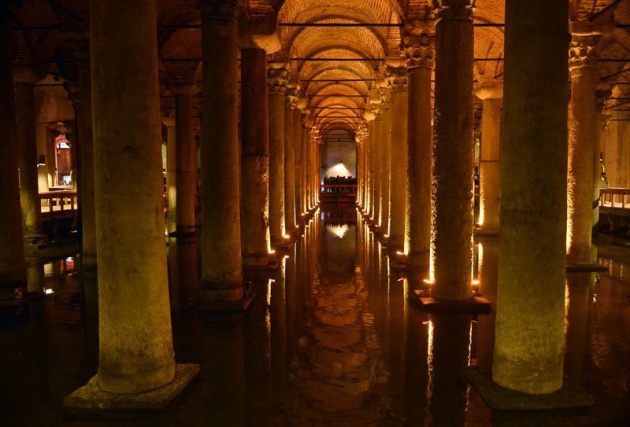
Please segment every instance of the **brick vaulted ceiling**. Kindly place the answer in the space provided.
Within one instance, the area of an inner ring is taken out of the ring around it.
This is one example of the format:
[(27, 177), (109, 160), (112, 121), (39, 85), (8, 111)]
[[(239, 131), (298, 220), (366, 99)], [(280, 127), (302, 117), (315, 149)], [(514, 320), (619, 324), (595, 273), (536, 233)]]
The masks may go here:
[[(322, 132), (343, 129), (353, 134), (363, 123), (363, 110), (372, 108), (370, 102), (379, 99), (379, 89), (385, 86), (386, 67), (404, 65), (401, 54), (401, 43), (408, 21), (427, 19), (433, 6), (449, 0), (240, 0), (241, 22), (249, 21), (255, 27), (276, 35), (279, 41), (279, 50), (271, 53), (268, 60), (287, 64), (289, 71), (289, 86), (297, 89), (297, 96), (306, 100), (311, 122)], [(15, 4), (11, 9), (17, 64), (38, 65), (62, 80), (76, 81), (79, 67), (88, 59), (89, 0), (7, 0)], [(627, 109), (624, 98), (630, 99), (630, 45), (630, 0), (570, 0), (570, 19), (587, 23), (604, 31), (606, 35), (597, 47), (600, 59), (598, 63), (602, 86), (613, 91), (606, 105), (606, 110)], [(178, 81), (199, 83), (202, 75), (200, 15), (197, 9), (197, 0), (157, 0), (158, 9), (157, 20), (163, 109), (173, 108), (173, 98), (164, 83)], [(502, 79), (503, 71), (504, 0), (473, 0), (475, 31), (475, 84), (483, 84)]]

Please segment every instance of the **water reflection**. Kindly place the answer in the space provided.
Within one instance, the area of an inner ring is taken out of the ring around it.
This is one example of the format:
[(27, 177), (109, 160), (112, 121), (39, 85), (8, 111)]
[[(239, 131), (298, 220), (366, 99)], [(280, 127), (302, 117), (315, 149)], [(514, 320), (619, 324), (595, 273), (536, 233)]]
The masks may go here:
[[(409, 297), (422, 281), (390, 268), (387, 252), (356, 213), (320, 213), (310, 220), (301, 239), (281, 257), (278, 270), (251, 284), (256, 298), (242, 322), (220, 322), (188, 309), (185, 301), (197, 286), (199, 255), (195, 240), (178, 242), (172, 287), (183, 304), (174, 306), (173, 327), (176, 360), (180, 363), (199, 363), (202, 371), (190, 390), (157, 421), (128, 421), (124, 425), (305, 426), (462, 426), (521, 425), (522, 419), (492, 420), (490, 411), (462, 377), (462, 368), (471, 363), (490, 372), (494, 339), (494, 316), (427, 315)], [(61, 400), (93, 375), (97, 366), (97, 278), (80, 276), (78, 258), (65, 258), (49, 262), (29, 262), (29, 291), (41, 296), (22, 321), (0, 322), (0, 425), (63, 425)], [(565, 376), (582, 384), (596, 399), (592, 414), (571, 419), (562, 414), (547, 414), (548, 419), (531, 421), (529, 425), (629, 425), (630, 341), (626, 338), (630, 329), (630, 254), (611, 256), (612, 250), (600, 250), (600, 262), (610, 268), (599, 276), (583, 273), (567, 275), (567, 312)], [(497, 292), (498, 240), (478, 241), (476, 268), (480, 293), (495, 305)], [(82, 425), (122, 425), (97, 419), (78, 422)]]

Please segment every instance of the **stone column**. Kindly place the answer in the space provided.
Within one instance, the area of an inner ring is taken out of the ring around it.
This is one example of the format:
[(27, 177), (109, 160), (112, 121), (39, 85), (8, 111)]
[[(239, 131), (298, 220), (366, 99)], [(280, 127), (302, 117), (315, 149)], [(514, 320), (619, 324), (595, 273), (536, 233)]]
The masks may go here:
[(175, 368), (168, 294), (162, 199), (162, 171), (160, 141), (159, 95), (156, 26), (156, 6), (154, 0), (140, 0), (131, 8), (120, 8), (119, 2), (98, 0), (90, 3), (90, 34), (94, 130), (96, 233), (97, 237), (99, 274), (99, 367), (95, 380), (100, 390), (112, 393), (129, 394), (141, 393), (167, 385), (175, 378)]
[(168, 248), (168, 264), (169, 282), (170, 302), (172, 311), (179, 311), (181, 308), (179, 272), (178, 269), (178, 248), (176, 235), (177, 219), (177, 155), (176, 120), (175, 116), (172, 114), (168, 116), (162, 115), (161, 120), (167, 131), (166, 144), (167, 159), (166, 160), (166, 194), (167, 202), (166, 225)]
[(435, 45), (434, 25), (433, 21), (413, 23), (408, 29), (409, 33), (404, 40), (408, 71), (408, 156), (407, 170), (409, 187), (406, 214), (405, 252), (411, 266), (428, 268), (431, 236), (433, 134), (432, 130), (431, 79), (432, 69), (434, 65)]
[[(605, 151), (604, 142), (606, 135), (607, 121), (604, 116), (605, 109), (605, 105), (612, 92), (612, 88), (610, 84), (600, 84), (596, 92), (596, 99), (597, 97), (595, 116), (595, 126), (598, 130), (596, 133), (595, 146), (593, 160), (593, 201), (592, 222), (594, 228), (599, 220), (599, 205), (600, 189), (602, 186), (602, 181), (604, 170)], [(597, 247), (593, 247), (596, 251)]]
[[(167, 131), (167, 139), (166, 143), (167, 147), (166, 186), (167, 205), (166, 228), (169, 236), (176, 231), (177, 221), (177, 148), (176, 125), (176, 117), (172, 115), (170, 116), (162, 116), (161, 120)], [(173, 240), (173, 244), (176, 242)]]
[(378, 225), (377, 221), (380, 210), (380, 206), (381, 200), (380, 195), (381, 189), (380, 182), (381, 170), (380, 172), (381, 165), (377, 160), (379, 151), (377, 143), (377, 129), (381, 126), (382, 119), (382, 115), (377, 115), (374, 121), (368, 122), (368, 166), (370, 190), (370, 208), (369, 213), (370, 221), (370, 225), (374, 224)]
[[(592, 35), (582, 35), (574, 30), (569, 53), (569, 66), (571, 81), (571, 94), (569, 108), (569, 131), (567, 193), (567, 264), (587, 264), (595, 262), (592, 252), (592, 235), (593, 171), (594, 143), (599, 132), (596, 117), (596, 90), (599, 79), (597, 69), (597, 57), (593, 50), (601, 37)], [(579, 23), (572, 23), (573, 27)]]
[[(358, 196), (359, 206), (362, 213), (366, 212), (368, 188), (367, 187), (368, 183), (367, 174), (367, 130), (364, 122), (358, 128), (355, 134), (355, 139), (357, 146), (357, 155), (358, 161), (357, 168), (358, 190)], [(368, 113), (364, 113), (364, 120), (373, 120), (376, 116), (371, 112)]]
[(92, 98), (91, 75), (89, 68), (81, 67), (79, 74), (79, 115), (76, 119), (78, 127), (78, 143), (81, 147), (79, 151), (81, 172), (78, 185), (81, 210), (81, 234), (82, 238), (81, 253), (81, 271), (84, 282), (96, 285), (97, 253), (96, 218), (95, 206), (94, 145), (92, 107)]
[(285, 101), (284, 128), (284, 147), (285, 151), (284, 164), (285, 205), (285, 220), (286, 234), (291, 235), (295, 232), (297, 227), (296, 216), (295, 191), (295, 176), (294, 165), (295, 161), (294, 150), (294, 123), (293, 125), (294, 116), (291, 104), (293, 103), (290, 97), (295, 94), (295, 89), (289, 89), (288, 93), (289, 95)]
[(472, 298), (472, 237), (473, 215), (473, 39), (472, 6), (470, 0), (443, 0), (438, 11), (436, 29), (435, 114), (434, 170), (433, 182), (435, 187), (435, 216), (433, 244), (435, 248), (435, 280), (433, 295), (438, 299), (459, 300)]
[(293, 113), (293, 131), (294, 163), (295, 205), (296, 203), (296, 220), (299, 225), (303, 225), (304, 209), (302, 198), (303, 191), (302, 186), (303, 181), (302, 177), (303, 173), (302, 156), (303, 135), (302, 116), (302, 111), (299, 109), (295, 109)]
[(26, 271), (20, 202), (18, 167), (19, 160), (14, 97), (12, 40), (7, 20), (8, 16), (0, 9), (0, 129), (4, 140), (0, 147), (0, 180), (2, 187), (0, 194), (0, 252), (0, 301), (20, 299), (26, 292)]
[(238, 109), (236, 15), (237, 2), (232, 0), (220, 4), (214, 1), (204, 1), (200, 3), (202, 18), (202, 39), (204, 63), (203, 76), (202, 124), (200, 150), (202, 193), (201, 219), (202, 235), (201, 253), (202, 297), (204, 302), (222, 302), (243, 300), (240, 204), (240, 169), (238, 139)]
[(481, 85), (475, 92), (478, 98), (483, 100), (481, 131), (481, 143), (479, 169), (480, 188), (479, 201), (479, 216), (478, 225), (483, 234), (499, 234), (500, 180), (499, 167), (500, 163), (500, 138), (503, 88), (499, 82), (492, 85), (486, 83)]
[(377, 118), (381, 119), (375, 122), (374, 146), (376, 150), (375, 165), (378, 169), (378, 175), (376, 180), (378, 195), (378, 221), (375, 223), (380, 226), (380, 232), (385, 236), (389, 236), (390, 224), (390, 187), (392, 147), (391, 131), (392, 127), (389, 90), (384, 90), (379, 109), (380, 113)]
[(193, 128), (193, 114), (194, 96), (198, 91), (196, 86), (192, 83), (184, 83), (182, 84), (170, 84), (169, 89), (176, 95), (176, 210), (176, 229), (178, 237), (193, 236), (197, 231), (197, 223), (195, 212), (197, 185), (197, 152)]
[(407, 69), (402, 68), (388, 68), (388, 80), (391, 93), (391, 106), (390, 111), (391, 123), (389, 167), (389, 190), (389, 235), (388, 244), (391, 249), (400, 250), (404, 249), (405, 228), (408, 193), (407, 170), (408, 144), (407, 140), (408, 132), (407, 126), (408, 120), (408, 104)]
[(288, 73), (285, 64), (271, 63), (267, 74), (269, 95), (268, 101), (269, 105), (269, 170), (270, 174), (269, 185), (269, 223), (271, 244), (274, 248), (286, 242), (285, 203), (285, 106), (286, 81)]
[(38, 194), (38, 183), (37, 164), (38, 160), (36, 138), (36, 118), (34, 85), (44, 77), (43, 73), (31, 67), (20, 67), (15, 70), (14, 78), (16, 82), (15, 87), (17, 134), (17, 141), (19, 149), (19, 164), (20, 198), (24, 237), (28, 244), (27, 248), (43, 239), (41, 223), (41, 209)]
[[(564, 328), (565, 288), (566, 182), (567, 162), (568, 2), (529, 2), (507, 1), (506, 8), (504, 113), (501, 160), (501, 236), (499, 246), (498, 289), (496, 334), (493, 364), (493, 380), (502, 387), (531, 394), (551, 393), (562, 387)], [(524, 179), (525, 175), (536, 179)]]
[(243, 261), (245, 267), (261, 266), (269, 263), (270, 242), (269, 229), (269, 130), (266, 51), (262, 49), (251, 48), (241, 50), (241, 137), (242, 141), (241, 160), (241, 175), (242, 195), (241, 202)]

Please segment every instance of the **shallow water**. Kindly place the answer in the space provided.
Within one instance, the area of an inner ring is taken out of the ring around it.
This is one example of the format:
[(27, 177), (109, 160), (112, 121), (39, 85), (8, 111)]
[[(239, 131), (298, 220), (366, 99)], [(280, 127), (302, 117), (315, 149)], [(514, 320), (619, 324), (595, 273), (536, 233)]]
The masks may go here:
[[(162, 414), (133, 414), (75, 419), (65, 415), (61, 405), (64, 397), (93, 377), (97, 367), (97, 319), (95, 286), (82, 283), (75, 258), (29, 266), (29, 289), (53, 291), (31, 307), (24, 320), (4, 318), (0, 324), (0, 425), (5, 426), (128, 426), (516, 426), (630, 426), (630, 249), (611, 239), (598, 241), (601, 264), (609, 266), (607, 274), (568, 274), (565, 376), (581, 384), (596, 400), (590, 413), (577, 415), (555, 413), (535, 414), (534, 419), (524, 419), (523, 415), (495, 417), (460, 374), (467, 364), (491, 367), (494, 315), (425, 315), (409, 297), (420, 279), (409, 280), (390, 268), (387, 255), (364, 224), (352, 214), (317, 215), (306, 228), (304, 237), (287, 253), (278, 271), (267, 277), (256, 277), (251, 287), (257, 296), (243, 321), (216, 321), (174, 306), (173, 325), (176, 360), (181, 363), (199, 363), (202, 369), (196, 381)], [(480, 292), (493, 303), (496, 297), (497, 243), (486, 239), (477, 248), (476, 273)], [(196, 242), (186, 241), (176, 246), (180, 261), (172, 285), (182, 293), (192, 288), (198, 261)]]

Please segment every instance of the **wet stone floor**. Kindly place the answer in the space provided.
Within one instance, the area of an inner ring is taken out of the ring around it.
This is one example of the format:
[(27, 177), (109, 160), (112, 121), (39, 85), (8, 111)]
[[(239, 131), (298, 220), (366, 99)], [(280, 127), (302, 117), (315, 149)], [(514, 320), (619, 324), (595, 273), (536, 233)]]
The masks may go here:
[[(276, 272), (251, 277), (255, 301), (242, 321), (218, 321), (179, 307), (177, 298), (173, 298), (173, 333), (177, 362), (200, 364), (200, 375), (167, 410), (157, 413), (96, 413), (78, 417), (63, 410), (63, 398), (93, 377), (98, 364), (98, 338), (96, 288), (82, 282), (76, 257), (29, 265), (29, 289), (44, 295), (22, 318), (4, 316), (0, 321), (0, 426), (325, 426), (329, 427), (408, 426), (630, 426), (630, 247), (622, 239), (598, 238), (599, 263), (608, 267), (608, 272), (568, 274), (567, 287), (565, 376), (581, 385), (595, 400), (589, 411), (493, 414), (462, 376), (462, 369), (470, 364), (488, 370), (492, 363), (494, 315), (427, 315), (409, 297), (420, 284), (391, 267), (386, 252), (354, 212), (337, 213), (318, 213), (309, 223), (302, 238), (287, 253)], [(479, 281), (479, 292), (495, 304), (498, 242), (487, 239), (476, 243), (475, 275)], [(179, 274), (172, 274), (172, 294), (183, 295), (194, 287), (198, 261), (197, 243), (189, 241), (171, 245), (171, 254), (179, 254)]]

